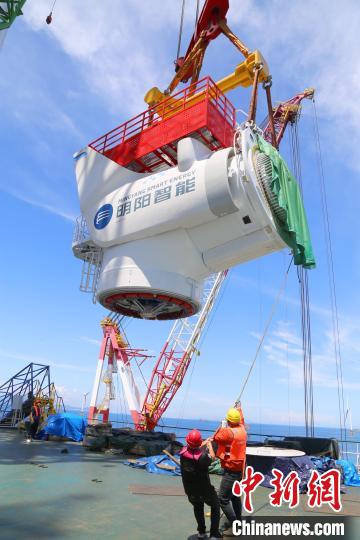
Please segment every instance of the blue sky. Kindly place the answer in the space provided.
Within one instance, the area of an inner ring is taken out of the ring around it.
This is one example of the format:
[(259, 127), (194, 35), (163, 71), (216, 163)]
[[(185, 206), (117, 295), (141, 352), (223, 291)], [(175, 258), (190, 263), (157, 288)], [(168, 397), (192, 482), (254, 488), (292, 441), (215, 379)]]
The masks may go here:
[[(51, 27), (44, 22), (51, 3), (47, 0), (27, 0), (23, 17), (18, 19), (8, 33), (0, 53), (1, 143), (1, 212), (3, 227), (1, 298), (0, 381), (4, 381), (30, 361), (51, 364), (53, 378), (69, 405), (80, 406), (83, 394), (91, 389), (101, 336), (100, 321), (106, 312), (78, 289), (81, 265), (71, 254), (71, 243), (74, 221), (79, 212), (72, 154), (90, 141), (144, 109), (143, 96), (151, 86), (166, 87), (173, 74), (171, 65), (176, 53), (181, 0), (130, 1), (98, 3), (81, 0), (64, 0), (58, 2)], [(273, 101), (286, 99), (307, 87), (315, 86), (331, 224), (340, 325), (345, 397), (350, 402), (355, 427), (360, 425), (359, 219), (360, 209), (358, 156), (360, 115), (359, 95), (360, 67), (357, 50), (360, 7), (356, 1), (346, 0), (340, 9), (336, 1), (251, 1), (243, 0), (239, 5), (232, 0), (227, 23), (251, 49), (260, 48), (273, 74)], [(239, 392), (289, 260), (289, 254), (285, 251), (241, 266), (232, 270), (201, 346), (201, 354), (169, 410), (168, 416), (219, 419)], [(244, 396), (243, 404), (248, 422), (303, 424), (303, 398), (299, 300), (296, 272), (292, 269), (286, 290)], [(312, 103), (304, 103), (300, 133), (305, 203), (318, 267), (310, 275), (315, 407), (315, 420), (318, 426), (338, 426), (337, 397), (329, 294), (320, 196), (313, 132)], [(155, 355), (159, 353), (170, 327), (167, 322), (129, 321), (126, 327), (132, 345), (148, 349)], [(231, 72), (241, 60), (239, 53), (222, 37), (209, 46), (203, 72), (216, 80)], [(188, 0), (182, 48), (186, 49), (194, 24), (195, 2)], [(239, 89), (228, 94), (237, 108), (248, 110), (249, 92)], [(258, 120), (264, 117), (264, 97), (261, 92)], [(145, 377), (151, 372), (151, 359), (144, 366)], [(287, 139), (281, 151), (288, 156)]]

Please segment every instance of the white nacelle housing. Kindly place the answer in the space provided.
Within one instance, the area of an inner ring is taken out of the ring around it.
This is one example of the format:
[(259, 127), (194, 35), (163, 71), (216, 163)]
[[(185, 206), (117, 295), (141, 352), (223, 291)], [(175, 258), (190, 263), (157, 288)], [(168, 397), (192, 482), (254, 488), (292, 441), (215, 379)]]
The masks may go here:
[[(113, 311), (132, 316), (153, 319), (172, 319), (188, 316), (199, 311), (204, 279), (213, 273), (283, 248), (285, 244), (277, 232), (259, 170), (256, 159), (256, 137), (249, 127), (241, 135), (242, 152), (234, 156), (233, 147), (213, 152), (192, 137), (180, 140), (178, 144), (178, 166), (152, 174), (141, 174), (126, 169), (89, 147), (76, 154), (76, 173), (81, 210), (85, 218), (91, 241), (104, 251), (97, 290), (97, 298), (101, 304)], [(79, 256), (79, 245), (75, 253)]]

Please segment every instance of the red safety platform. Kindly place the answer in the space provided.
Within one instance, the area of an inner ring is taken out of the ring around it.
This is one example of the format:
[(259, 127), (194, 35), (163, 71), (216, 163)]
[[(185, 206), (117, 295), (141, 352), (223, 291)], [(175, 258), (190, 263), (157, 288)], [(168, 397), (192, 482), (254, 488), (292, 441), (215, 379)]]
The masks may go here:
[(177, 142), (184, 137), (189, 136), (196, 138), (213, 151), (233, 145), (233, 136), (236, 125), (236, 113), (235, 108), (210, 78), (208, 77), (190, 85), (158, 104), (153, 106), (89, 144), (90, 147), (121, 165), (138, 172), (152, 172), (177, 164)]

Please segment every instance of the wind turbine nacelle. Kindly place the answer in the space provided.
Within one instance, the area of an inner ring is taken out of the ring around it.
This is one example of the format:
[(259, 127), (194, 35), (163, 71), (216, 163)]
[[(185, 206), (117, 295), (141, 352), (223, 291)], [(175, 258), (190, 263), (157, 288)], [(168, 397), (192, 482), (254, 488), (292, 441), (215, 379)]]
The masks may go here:
[(276, 230), (272, 212), (279, 210), (269, 196), (268, 184), (271, 180), (271, 166), (269, 158), (259, 152), (255, 134), (247, 127), (242, 133), (242, 152), (236, 156), (232, 147), (212, 152), (200, 142), (191, 138), (181, 139), (178, 144), (178, 165), (161, 172), (152, 173), (139, 173), (126, 169), (89, 147), (75, 154), (76, 173), (81, 210), (85, 218), (92, 243), (104, 251), (96, 293), (97, 300), (109, 310), (129, 316), (151, 319), (174, 319), (189, 316), (199, 311), (204, 280), (211, 274), (281, 249), (286, 246)]

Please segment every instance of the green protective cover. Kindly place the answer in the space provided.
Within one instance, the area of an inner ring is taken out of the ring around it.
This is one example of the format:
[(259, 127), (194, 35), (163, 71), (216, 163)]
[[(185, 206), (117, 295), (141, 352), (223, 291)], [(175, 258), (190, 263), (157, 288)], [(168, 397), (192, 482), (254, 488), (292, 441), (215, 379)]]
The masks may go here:
[(270, 158), (272, 167), (272, 180), (270, 188), (273, 193), (277, 198), (279, 206), (285, 210), (286, 214), (286, 222), (279, 221), (273, 213), (273, 216), (277, 230), (281, 237), (292, 250), (294, 258), (294, 263), (308, 269), (316, 267), (305, 211), (299, 186), (297, 182), (289, 170), (285, 162), (275, 148), (269, 143), (258, 135), (258, 142), (259, 150), (264, 153)]

